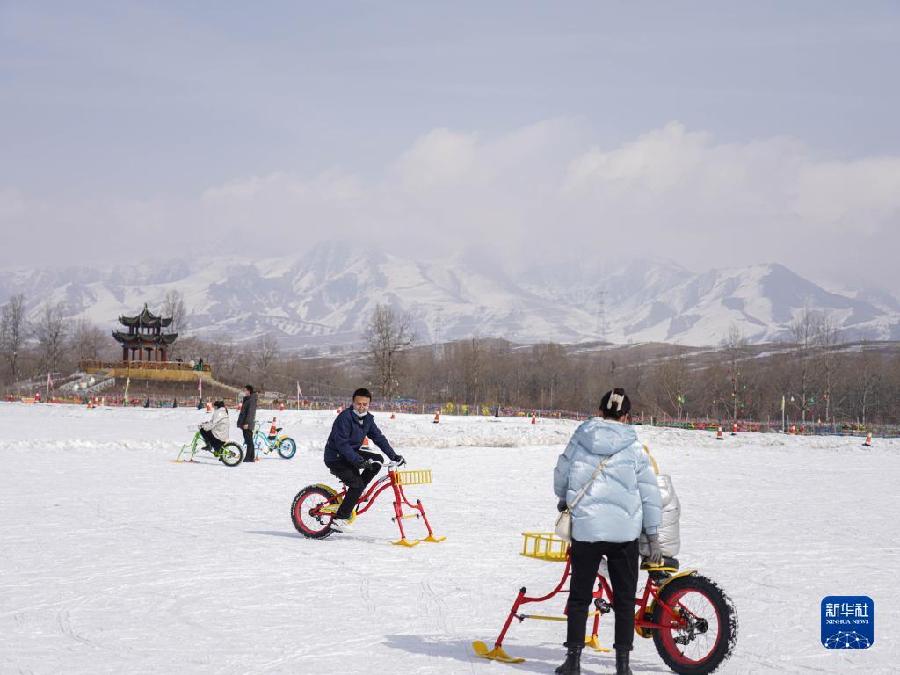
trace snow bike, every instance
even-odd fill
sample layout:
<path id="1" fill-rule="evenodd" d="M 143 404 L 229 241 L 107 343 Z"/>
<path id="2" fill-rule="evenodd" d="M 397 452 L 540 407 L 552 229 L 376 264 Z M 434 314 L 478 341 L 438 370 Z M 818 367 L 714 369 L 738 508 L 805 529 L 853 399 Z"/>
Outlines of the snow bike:
<path id="1" fill-rule="evenodd" d="M 283 427 L 275 427 L 275 419 L 273 417 L 268 435 L 262 433 L 259 422 L 255 423 L 253 440 L 257 456 L 261 453 L 266 455 L 276 450 L 283 459 L 291 459 L 294 455 L 296 451 L 296 443 L 293 438 L 283 434 L 279 434 Z"/>
<path id="2" fill-rule="evenodd" d="M 242 462 L 244 455 L 244 451 L 242 446 L 232 441 L 227 441 L 222 446 L 219 451 L 208 450 L 224 464 L 229 467 L 234 467 L 238 465 Z M 175 461 L 179 463 L 184 462 L 193 462 L 195 455 L 203 449 L 205 442 L 199 430 L 195 430 L 194 436 L 192 440 L 182 446 Z M 187 459 L 183 459 L 186 455 Z M 188 427 L 193 430 L 193 427 Z"/>
<path id="3" fill-rule="evenodd" d="M 379 495 L 390 488 L 394 493 L 394 516 L 391 520 L 397 523 L 401 538 L 392 544 L 411 548 L 422 541 L 436 543 L 443 541 L 447 537 L 435 537 L 425 513 L 424 507 L 418 498 L 414 504 L 405 496 L 404 487 L 412 485 L 430 484 L 432 480 L 431 470 L 397 470 L 398 464 L 390 461 L 387 474 L 371 484 L 360 498 L 349 522 L 369 510 Z M 325 483 L 305 486 L 294 498 L 291 509 L 291 517 L 295 527 L 303 536 L 314 539 L 324 539 L 332 533 L 331 522 L 347 491 L 346 485 L 339 493 Z M 411 541 L 407 539 L 402 520 L 411 518 L 422 519 L 428 534 L 425 538 Z M 404 515 L 403 504 L 416 512 Z"/>
<path id="4" fill-rule="evenodd" d="M 714 671 L 731 656 L 737 637 L 737 616 L 731 600 L 714 582 L 692 570 L 679 571 L 678 559 L 665 557 L 660 565 L 654 566 L 645 562 L 640 566 L 648 575 L 642 594 L 636 599 L 635 630 L 640 637 L 653 639 L 657 651 L 667 666 L 677 673 L 689 675 L 704 675 Z M 565 563 L 561 581 L 546 595 L 534 597 L 527 596 L 525 586 L 520 589 L 493 648 L 489 650 L 485 642 L 475 641 L 472 646 L 476 656 L 507 663 L 521 663 L 525 659 L 510 656 L 503 648 L 502 643 L 514 618 L 521 622 L 527 619 L 557 621 L 566 621 L 566 617 L 524 613 L 520 611 L 524 604 L 543 602 L 569 590 L 563 588 L 572 573 L 568 544 L 553 533 L 523 533 L 524 543 L 521 555 L 545 561 Z M 600 618 L 612 610 L 613 594 L 610 582 L 599 572 L 597 588 L 593 593 L 592 630 L 585 644 L 597 651 L 608 652 L 598 641 Z"/>

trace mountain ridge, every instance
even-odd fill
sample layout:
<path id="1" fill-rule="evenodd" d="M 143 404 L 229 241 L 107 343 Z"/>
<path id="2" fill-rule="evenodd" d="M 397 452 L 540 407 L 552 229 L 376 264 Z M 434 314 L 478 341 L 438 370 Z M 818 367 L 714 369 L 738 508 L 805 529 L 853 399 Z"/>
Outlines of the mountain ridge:
<path id="1" fill-rule="evenodd" d="M 370 246 L 334 242 L 317 246 L 303 255 L 275 257 L 254 261 L 230 257 L 189 260 L 177 258 L 156 263 L 0 270 L 0 304 L 19 291 L 25 294 L 29 315 L 36 316 L 44 302 L 61 303 L 66 317 L 83 317 L 112 329 L 119 314 L 135 313 L 146 302 L 157 308 L 168 290 L 182 292 L 189 313 L 188 334 L 240 341 L 273 332 L 285 348 L 357 345 L 374 305 L 383 302 L 409 314 L 420 342 L 445 341 L 473 336 L 502 337 L 518 343 L 554 342 L 577 343 L 602 339 L 616 343 L 657 342 L 704 346 L 720 343 L 734 323 L 753 344 L 788 339 L 790 323 L 805 307 L 829 313 L 847 339 L 900 339 L 900 302 L 884 289 L 828 290 L 777 262 L 694 273 L 671 261 L 632 261 L 608 267 L 597 263 L 527 267 L 514 273 L 499 266 L 469 264 L 465 255 L 419 261 Z"/>

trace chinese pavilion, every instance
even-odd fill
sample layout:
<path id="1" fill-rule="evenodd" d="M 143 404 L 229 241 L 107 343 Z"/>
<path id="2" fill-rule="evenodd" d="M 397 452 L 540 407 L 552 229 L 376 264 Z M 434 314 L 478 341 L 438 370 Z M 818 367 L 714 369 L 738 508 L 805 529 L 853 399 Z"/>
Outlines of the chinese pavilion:
<path id="1" fill-rule="evenodd" d="M 119 316 L 119 322 L 127 328 L 127 332 L 117 330 L 112 332 L 112 336 L 122 345 L 123 361 L 163 362 L 167 361 L 167 349 L 178 337 L 177 333 L 162 333 L 162 329 L 169 326 L 172 322 L 172 317 L 165 318 L 153 314 L 145 303 L 142 311 L 137 316 Z"/>

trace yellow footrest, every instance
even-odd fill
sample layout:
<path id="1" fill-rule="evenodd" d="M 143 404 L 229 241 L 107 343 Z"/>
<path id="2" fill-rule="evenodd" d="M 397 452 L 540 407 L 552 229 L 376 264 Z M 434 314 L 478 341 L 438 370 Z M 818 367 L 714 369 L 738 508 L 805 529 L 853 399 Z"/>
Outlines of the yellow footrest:
<path id="1" fill-rule="evenodd" d="M 591 648 L 596 651 L 603 652 L 609 652 L 612 651 L 608 648 L 602 647 L 599 641 L 597 636 L 592 636 L 585 639 L 585 646 Z"/>
<path id="2" fill-rule="evenodd" d="M 403 538 L 399 540 L 392 542 L 394 545 L 406 547 L 411 548 L 419 544 L 418 540 L 411 541 Z"/>
<path id="3" fill-rule="evenodd" d="M 446 540 L 446 536 L 435 537 L 434 535 L 430 535 L 420 540 L 421 541 L 429 542 L 434 543 L 438 543 L 442 542 Z"/>
<path id="4" fill-rule="evenodd" d="M 495 647 L 489 650 L 486 644 L 480 641 L 472 642 L 473 650 L 477 656 L 487 659 L 499 661 L 504 663 L 513 664 L 522 663 L 526 660 L 524 658 L 512 657 L 508 655 L 502 647 Z"/>

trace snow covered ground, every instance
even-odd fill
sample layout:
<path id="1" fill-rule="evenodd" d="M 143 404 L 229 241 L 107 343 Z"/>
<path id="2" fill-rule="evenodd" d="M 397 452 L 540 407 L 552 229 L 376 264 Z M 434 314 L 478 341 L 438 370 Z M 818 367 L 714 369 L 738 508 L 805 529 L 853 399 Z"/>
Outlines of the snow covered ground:
<path id="1" fill-rule="evenodd" d="M 270 457 L 231 470 L 207 458 L 191 464 L 171 463 L 189 430 L 207 414 L 193 410 L 95 409 L 67 406 L 0 404 L 0 673 L 288 672 L 293 673 L 550 673 L 561 660 L 564 624 L 529 621 L 512 627 L 506 649 L 528 660 L 515 667 L 474 658 L 469 643 L 494 640 L 519 586 L 550 591 L 562 568 L 519 556 L 522 530 L 550 530 L 555 514 L 551 482 L 554 460 L 576 424 L 565 421 L 445 417 L 435 426 L 429 416 L 377 416 L 379 424 L 413 468 L 433 468 L 434 484 L 408 489 L 424 501 L 436 531 L 449 539 L 408 549 L 389 545 L 396 536 L 387 499 L 361 518 L 354 533 L 313 542 L 295 533 L 288 512 L 298 488 L 313 482 L 334 482 L 321 463 L 321 450 L 334 413 L 275 413 L 300 446 L 293 461 Z M 744 434 L 718 442 L 704 432 L 639 429 L 665 472 L 671 473 L 682 504 L 682 563 L 713 578 L 730 594 L 740 617 L 736 652 L 721 673 L 896 672 L 900 654 L 900 593 L 897 589 L 900 441 L 876 440 L 873 449 L 860 448 L 860 439 Z M 820 602 L 824 595 L 870 595 L 876 602 L 876 643 L 867 651 L 827 651 L 819 643 Z M 635 672 L 667 672 L 650 641 L 637 638 L 633 661 Z M 586 673 L 613 672 L 613 658 L 592 653 L 585 656 Z M 611 619 L 601 631 L 601 641 L 611 643 Z"/>

